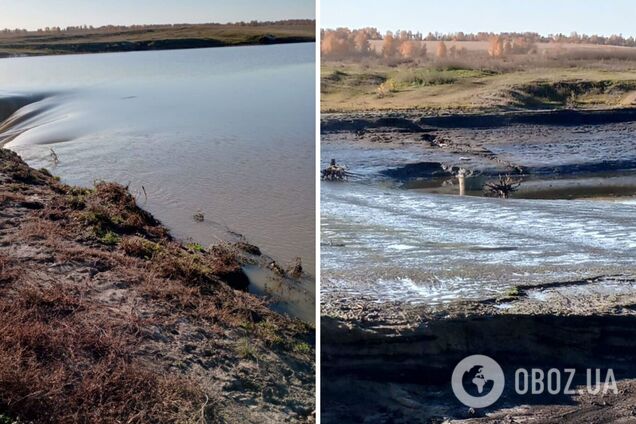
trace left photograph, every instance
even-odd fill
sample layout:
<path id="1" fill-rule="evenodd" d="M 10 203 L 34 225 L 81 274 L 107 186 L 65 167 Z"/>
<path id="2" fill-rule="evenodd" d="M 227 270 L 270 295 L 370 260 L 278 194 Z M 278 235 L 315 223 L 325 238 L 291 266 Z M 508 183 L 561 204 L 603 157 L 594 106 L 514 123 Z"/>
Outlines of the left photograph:
<path id="1" fill-rule="evenodd" d="M 31 0 L 6 4 L 0 17 L 0 99 L 0 423 L 220 423 L 315 422 L 315 115 L 315 4 L 313 0 L 235 1 L 96 1 L 62 0 L 55 2 Z"/>

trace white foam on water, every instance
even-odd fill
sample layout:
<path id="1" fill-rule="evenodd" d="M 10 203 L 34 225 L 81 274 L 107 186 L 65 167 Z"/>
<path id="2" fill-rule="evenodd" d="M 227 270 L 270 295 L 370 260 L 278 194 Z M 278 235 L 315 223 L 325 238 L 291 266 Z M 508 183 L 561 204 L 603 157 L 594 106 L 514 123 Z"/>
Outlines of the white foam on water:
<path id="1" fill-rule="evenodd" d="M 439 195 L 383 188 L 360 184 L 323 184 L 321 206 L 323 238 L 337 242 L 339 247 L 323 245 L 321 254 L 325 293 L 351 290 L 383 300 L 436 303 L 462 298 L 468 299 L 490 297 L 514 285 L 535 284 L 636 271 L 636 223 L 633 206 L 614 202 L 511 199 L 507 200 Z M 331 284 L 332 279 L 339 282 L 337 286 Z"/>

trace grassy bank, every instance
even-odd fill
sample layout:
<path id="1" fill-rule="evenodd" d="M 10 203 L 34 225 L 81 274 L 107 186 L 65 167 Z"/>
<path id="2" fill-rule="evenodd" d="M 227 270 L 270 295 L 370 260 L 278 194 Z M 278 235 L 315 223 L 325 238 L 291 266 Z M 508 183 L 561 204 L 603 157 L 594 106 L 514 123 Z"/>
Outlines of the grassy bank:
<path id="1" fill-rule="evenodd" d="M 273 313 L 263 301 L 242 290 L 248 282 L 240 266 L 246 254 L 259 251 L 254 246 L 222 244 L 208 248 L 177 242 L 151 215 L 137 207 L 135 200 L 120 184 L 100 183 L 89 189 L 62 185 L 46 171 L 29 168 L 16 154 L 0 148 L 0 419 L 39 423 L 76 422 L 201 422 L 276 422 L 288 417 L 293 422 L 307 422 L 314 407 L 313 329 L 304 323 Z"/>
<path id="2" fill-rule="evenodd" d="M 26 55 L 45 55 L 112 52 L 176 49 L 290 43 L 315 41 L 315 21 L 285 21 L 273 23 L 251 24 L 206 24 L 190 25 L 186 24 L 143 27 L 123 27 L 91 28 L 60 31 L 50 30 L 0 34 L 0 57 L 6 57 Z"/>
<path id="3" fill-rule="evenodd" d="M 576 108 L 581 109 L 626 107 L 636 105 L 636 62 L 577 64 L 539 61 L 518 63 L 493 60 L 485 62 L 448 60 L 430 60 L 420 63 L 407 63 L 388 65 L 376 60 L 356 63 L 349 61 L 334 62 L 330 61 L 323 63 L 321 71 L 321 112 L 377 111 L 415 109 L 433 113 L 446 112 L 469 112 Z"/>

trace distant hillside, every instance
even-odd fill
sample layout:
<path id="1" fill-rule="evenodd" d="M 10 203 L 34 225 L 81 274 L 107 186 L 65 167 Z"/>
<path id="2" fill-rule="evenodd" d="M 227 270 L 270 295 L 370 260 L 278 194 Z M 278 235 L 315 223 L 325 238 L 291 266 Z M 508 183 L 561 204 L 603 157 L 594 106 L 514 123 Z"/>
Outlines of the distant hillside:
<path id="1" fill-rule="evenodd" d="M 48 28 L 36 31 L 16 30 L 5 30 L 0 33 L 0 57 L 8 57 L 28 55 L 44 55 L 157 50 L 231 46 L 310 42 L 315 42 L 315 20 L 291 20 L 290 21 L 223 24 L 191 24 L 126 26 L 109 26 L 97 28 L 88 27 Z"/>

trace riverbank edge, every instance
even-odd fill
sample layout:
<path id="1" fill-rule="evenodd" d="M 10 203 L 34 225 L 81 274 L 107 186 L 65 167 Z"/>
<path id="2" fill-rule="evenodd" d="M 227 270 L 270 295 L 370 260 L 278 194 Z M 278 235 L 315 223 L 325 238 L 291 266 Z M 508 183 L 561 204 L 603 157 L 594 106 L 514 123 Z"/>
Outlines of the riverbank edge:
<path id="1" fill-rule="evenodd" d="M 602 404 L 597 419 L 621 416 L 630 417 L 634 411 L 624 407 L 633 399 L 636 382 L 636 294 L 577 296 L 571 298 L 558 296 L 542 301 L 532 294 L 597 285 L 611 277 L 632 285 L 636 279 L 634 275 L 602 276 L 581 280 L 515 287 L 500 297 L 476 301 L 462 301 L 436 306 L 412 305 L 398 302 L 380 303 L 362 298 L 339 303 L 324 299 L 321 314 L 321 356 L 323 381 L 330 381 L 331 388 L 323 386 L 323 410 L 330 410 L 334 413 L 322 422 L 326 423 L 358 418 L 355 414 L 366 408 L 371 414 L 380 416 L 388 411 L 406 419 L 421 419 L 427 423 L 453 422 L 491 423 L 531 416 L 539 423 L 553 423 L 563 414 L 569 415 L 569 422 L 584 422 L 590 406 Z M 483 410 L 470 411 L 455 399 L 449 387 L 454 366 L 465 357 L 477 354 L 487 355 L 495 359 L 507 371 L 517 368 L 573 368 L 580 370 L 591 368 L 613 368 L 622 391 L 610 401 L 603 395 L 587 397 L 577 396 L 542 399 L 538 404 L 527 406 L 528 400 L 515 398 L 509 387 L 501 402 Z M 343 413 L 342 399 L 356 398 L 362 399 L 360 407 Z M 371 391 L 377 396 L 374 404 L 365 404 Z M 343 387 L 356 388 L 343 391 Z"/>
<path id="2" fill-rule="evenodd" d="M 209 48 L 238 47 L 309 43 L 315 43 L 315 37 L 307 36 L 270 36 L 264 35 L 252 41 L 228 42 L 220 40 L 205 38 L 148 40 L 138 41 L 106 42 L 85 42 L 69 44 L 51 44 L 16 46 L 0 44 L 0 49 L 16 49 L 15 52 L 0 52 L 0 59 L 9 58 L 68 55 L 89 54 L 116 53 L 150 51 L 181 50 Z M 21 52 L 20 48 L 30 48 Z"/>
<path id="3" fill-rule="evenodd" d="M 129 362 L 152 378 L 175 377 L 175 384 L 193 384 L 191 392 L 173 386 L 179 392 L 172 405 L 164 405 L 171 414 L 176 407 L 191 408 L 196 420 L 208 416 L 230 422 L 258 421 L 290 416 L 291 422 L 311 422 L 315 403 L 314 355 L 315 333 L 313 326 L 270 310 L 265 301 L 244 291 L 249 283 L 242 265 L 258 263 L 260 249 L 247 243 L 222 244 L 208 248 L 175 240 L 163 225 L 138 206 L 125 187 L 103 181 L 90 189 L 64 185 L 47 171 L 30 168 L 15 152 L 0 148 L 0 289 L 4 301 L 0 310 L 19 317 L 19 312 L 8 310 L 22 304 L 22 296 L 47 297 L 38 301 L 53 305 L 38 310 L 33 319 L 49 322 L 60 320 L 63 330 L 85 331 L 76 321 L 97 323 L 90 325 L 117 327 L 118 336 L 129 343 L 118 347 L 126 352 L 121 361 Z M 57 401 L 66 411 L 46 411 L 55 396 L 28 386 L 35 381 L 10 381 L 4 378 L 12 369 L 1 369 L 0 388 L 0 413 L 37 423 L 63 413 L 90 419 L 90 408 L 99 413 L 99 405 L 73 405 L 69 393 Z M 79 340 L 77 350 L 69 358 L 37 354 L 35 361 L 42 361 L 42 369 L 58 367 L 72 369 L 67 387 L 79 387 L 94 370 L 73 362 L 73 356 L 82 357 L 82 346 Z M 25 334 L 0 337 L 0 353 L 10 352 L 9 346 L 20 346 L 24 355 L 32 354 Z M 122 399 L 131 414 L 116 416 L 120 419 L 136 414 L 151 417 L 153 405 Z M 143 310 L 143 317 L 132 334 L 122 330 L 132 310 Z M 61 314 L 49 296 L 82 304 Z M 27 406 L 11 400 L 11 395 L 23 386 L 31 395 Z M 102 366 L 103 357 L 89 352 L 87 361 L 96 361 L 95 367 Z M 262 361 L 268 364 L 263 371 L 251 365 Z M 38 379 L 44 381 L 51 377 L 43 370 Z M 236 396 L 251 400 L 248 404 L 234 400 Z M 240 382 L 246 378 L 252 379 L 252 386 Z M 109 386 L 95 388 L 108 394 Z M 178 415 L 186 423 L 192 416 Z M 273 393 L 263 398 L 263 390 Z M 30 364 L 14 363 L 17 368 Z M 75 350 L 75 344 L 63 348 Z M 51 343 L 69 342 L 55 339 Z M 147 403 L 154 398 L 148 393 Z M 34 307 L 30 299 L 25 305 Z"/>
<path id="4" fill-rule="evenodd" d="M 364 131 L 366 129 L 388 127 L 399 129 L 419 131 L 430 129 L 474 128 L 488 128 L 515 125 L 558 125 L 562 126 L 595 125 L 636 121 L 636 108 L 628 107 L 602 109 L 565 109 L 531 110 L 489 111 L 470 113 L 454 113 L 450 112 L 434 113 L 424 113 L 418 110 L 401 110 L 370 112 L 321 113 L 321 133 L 346 132 Z"/>

